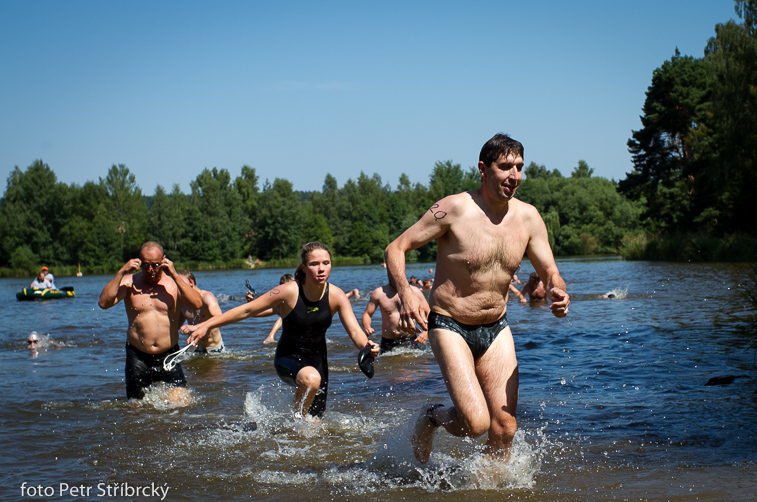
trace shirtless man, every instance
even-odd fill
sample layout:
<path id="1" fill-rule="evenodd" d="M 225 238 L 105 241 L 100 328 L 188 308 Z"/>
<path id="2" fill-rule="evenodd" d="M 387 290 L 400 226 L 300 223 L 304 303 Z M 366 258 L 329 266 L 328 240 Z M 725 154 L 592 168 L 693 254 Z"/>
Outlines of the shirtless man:
<path id="1" fill-rule="evenodd" d="M 520 301 L 525 302 L 525 296 L 528 295 L 531 302 L 542 302 L 546 301 L 547 291 L 542 280 L 536 272 L 530 274 L 528 283 L 523 288 L 520 293 L 523 297 Z"/>
<path id="2" fill-rule="evenodd" d="M 372 293 L 362 317 L 362 322 L 365 333 L 369 336 L 375 332 L 371 325 L 372 317 L 378 307 L 381 313 L 382 325 L 381 353 L 389 352 L 396 347 L 412 343 L 425 344 L 427 340 L 427 332 L 420 333 L 416 338 L 414 333 L 410 337 L 405 330 L 399 329 L 400 313 L 401 304 L 396 291 L 390 284 L 376 288 Z M 426 299 L 421 290 L 416 287 L 411 287 L 424 312 L 424 317 L 428 316 L 430 310 Z"/>
<path id="3" fill-rule="evenodd" d="M 388 271 L 402 302 L 400 329 L 415 331 L 428 328 L 430 342 L 452 402 L 449 407 L 437 404 L 424 408 L 416 422 L 411 442 L 416 458 L 422 463 L 429 461 L 434 430 L 440 425 L 455 436 L 477 437 L 489 431 L 485 452 L 505 458 L 516 431 L 516 411 L 518 392 L 518 371 L 513 339 L 506 317 L 507 299 L 511 280 L 525 253 L 545 283 L 553 314 L 559 318 L 568 314 L 569 299 L 552 254 L 545 225 L 535 207 L 513 198 L 521 181 L 524 162 L 522 145 L 508 136 L 498 134 L 488 141 L 481 150 L 478 166 L 482 179 L 479 189 L 448 196 L 434 204 L 424 216 L 387 247 L 385 255 Z M 430 298 L 431 314 L 426 318 L 420 303 L 405 276 L 405 254 L 435 239 L 438 244 L 436 279 Z"/>
<path id="4" fill-rule="evenodd" d="M 164 256 L 162 247 L 156 242 L 149 241 L 142 245 L 138 258 L 130 259 L 102 290 L 98 304 L 103 309 L 109 309 L 124 299 L 128 322 L 126 348 L 126 365 L 125 374 L 127 398 L 144 398 L 144 389 L 156 381 L 164 381 L 176 387 L 170 398 L 179 402 L 185 397 L 186 380 L 180 365 L 176 365 L 171 371 L 164 371 L 163 364 L 165 357 L 179 349 L 178 342 L 182 305 L 195 310 L 202 308 L 202 298 L 199 292 L 191 287 L 188 281 L 179 278 L 172 262 Z"/>
<path id="5" fill-rule="evenodd" d="M 200 293 L 202 300 L 202 307 L 196 311 L 182 305 L 182 315 L 190 325 L 198 324 L 212 317 L 219 315 L 223 313 L 214 294 L 210 291 L 198 289 L 195 275 L 188 270 L 183 270 L 180 275 L 188 280 L 192 288 Z M 225 352 L 225 348 L 219 327 L 208 330 L 207 335 L 197 341 L 197 347 L 194 353 L 215 354 L 219 354 Z"/>

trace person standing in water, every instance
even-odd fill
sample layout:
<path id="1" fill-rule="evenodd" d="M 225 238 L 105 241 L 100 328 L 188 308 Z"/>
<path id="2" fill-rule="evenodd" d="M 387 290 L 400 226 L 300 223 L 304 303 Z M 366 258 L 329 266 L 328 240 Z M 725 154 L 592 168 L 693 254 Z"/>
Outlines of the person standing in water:
<path id="1" fill-rule="evenodd" d="M 430 342 L 453 405 L 436 404 L 425 407 L 416 421 L 411 441 L 415 456 L 422 463 L 429 461 L 434 430 L 440 425 L 455 436 L 477 437 L 488 432 L 485 452 L 497 456 L 506 457 L 516 431 L 516 412 L 518 393 L 518 370 L 512 334 L 506 316 L 508 293 L 512 278 L 526 253 L 545 284 L 553 315 L 564 318 L 568 312 L 569 298 L 550 249 L 546 227 L 538 212 L 533 206 L 514 198 L 521 181 L 524 162 L 522 144 L 505 135 L 498 134 L 485 143 L 480 152 L 478 167 L 481 177 L 481 188 L 448 196 L 434 204 L 420 219 L 387 247 L 385 254 L 388 271 L 402 302 L 400 328 L 413 332 L 428 328 Z M 412 288 L 406 280 L 405 254 L 433 240 L 438 242 L 436 280 L 430 299 L 431 312 L 427 319 Z"/>
<path id="2" fill-rule="evenodd" d="M 520 292 L 523 297 L 523 301 L 525 301 L 525 296 L 528 295 L 531 302 L 546 302 L 547 291 L 542 280 L 536 272 L 532 272 L 529 277 L 529 280 Z"/>
<path id="3" fill-rule="evenodd" d="M 396 291 L 390 283 L 375 289 L 372 293 L 362 317 L 363 328 L 366 334 L 370 336 L 375 332 L 371 325 L 372 317 L 376 310 L 380 310 L 382 336 L 380 345 L 382 354 L 390 351 L 399 346 L 408 346 L 414 344 L 426 345 L 428 335 L 425 331 L 419 334 L 408 335 L 406 331 L 399 329 L 401 303 Z M 415 287 L 411 288 L 416 295 L 421 306 L 427 316 L 429 312 L 429 307 L 423 292 Z"/>
<path id="4" fill-rule="evenodd" d="M 194 343 L 205 335 L 209 329 L 235 323 L 250 317 L 277 314 L 282 318 L 283 330 L 277 346 L 274 363 L 278 375 L 284 382 L 295 387 L 294 410 L 297 417 L 321 417 L 325 410 L 328 390 L 328 372 L 326 342 L 326 331 L 331 325 L 333 316 L 338 313 L 341 322 L 356 347 L 362 349 L 369 344 L 371 348 L 371 355 L 375 357 L 379 352 L 379 346 L 369 340 L 360 327 L 345 292 L 328 282 L 332 266 L 330 249 L 325 244 L 318 242 L 309 242 L 302 247 L 300 265 L 295 273 L 295 280 L 280 285 L 250 302 L 237 307 L 195 326 L 184 325 L 180 331 L 189 335 L 187 343 Z"/>
<path id="5" fill-rule="evenodd" d="M 283 321 L 281 317 L 278 317 L 268 336 L 263 342 L 264 344 L 268 344 L 277 343 L 274 337 L 276 333 L 282 326 Z M 293 274 L 283 274 L 280 279 L 280 285 L 285 283 L 290 282 L 295 280 Z M 253 300 L 251 292 L 247 292 L 247 301 L 249 302 Z"/>
<path id="6" fill-rule="evenodd" d="M 163 362 L 167 356 L 179 350 L 178 341 L 182 305 L 193 311 L 202 308 L 202 298 L 199 292 L 191 287 L 176 271 L 172 262 L 164 255 L 162 246 L 156 242 L 150 241 L 144 243 L 137 258 L 129 260 L 102 290 L 98 304 L 103 309 L 109 309 L 123 299 L 128 319 L 126 347 L 126 360 L 125 377 L 127 398 L 143 399 L 145 388 L 158 381 L 163 381 L 176 388 L 171 394 L 174 401 L 183 402 L 186 381 L 181 366 L 177 364 L 171 371 L 163 369 Z"/>
<path id="7" fill-rule="evenodd" d="M 188 280 L 192 288 L 196 289 L 201 295 L 202 299 L 202 308 L 194 311 L 183 306 L 182 313 L 188 324 L 198 324 L 214 316 L 222 315 L 222 311 L 214 294 L 209 291 L 199 289 L 194 274 L 188 270 L 183 270 L 180 275 Z M 207 336 L 198 341 L 197 347 L 194 353 L 211 354 L 219 354 L 225 352 L 226 349 L 221 334 L 220 329 L 214 328 L 208 332 Z"/>

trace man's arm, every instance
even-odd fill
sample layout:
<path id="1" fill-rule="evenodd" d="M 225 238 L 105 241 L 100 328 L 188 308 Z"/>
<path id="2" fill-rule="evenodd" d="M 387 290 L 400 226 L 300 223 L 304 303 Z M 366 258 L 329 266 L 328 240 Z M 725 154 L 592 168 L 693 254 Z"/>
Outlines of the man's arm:
<path id="1" fill-rule="evenodd" d="M 371 327 L 372 316 L 375 312 L 378 302 L 377 292 L 381 290 L 378 288 L 373 291 L 371 295 L 365 310 L 362 316 L 362 323 L 364 332 L 369 336 L 373 334 L 376 331 Z"/>
<path id="2" fill-rule="evenodd" d="M 430 307 L 427 301 L 425 296 L 421 290 L 417 288 L 413 288 L 421 304 L 420 309 L 423 314 L 424 319 L 427 319 L 430 312 Z M 416 337 L 414 341 L 418 343 L 425 344 L 428 339 L 428 331 L 424 330 Z"/>
<path id="3" fill-rule="evenodd" d="M 509 288 L 510 291 L 514 293 L 518 297 L 520 302 L 525 302 L 526 300 L 524 296 L 515 286 L 511 281 Z"/>
<path id="4" fill-rule="evenodd" d="M 209 291 L 205 291 L 202 295 L 203 304 L 206 306 L 211 317 L 214 317 L 222 314 L 223 313 L 214 294 Z"/>
<path id="5" fill-rule="evenodd" d="M 120 268 L 116 274 L 102 290 L 98 303 L 101 309 L 107 309 L 112 307 L 125 298 L 127 293 L 127 288 L 122 286 L 122 282 L 125 276 L 133 273 L 140 269 L 141 259 L 135 258 L 130 260 Z"/>
<path id="6" fill-rule="evenodd" d="M 449 214 L 455 206 L 454 198 L 458 196 L 449 196 L 433 205 L 417 222 L 386 247 L 385 254 L 385 260 L 390 281 L 398 293 L 401 303 L 399 328 L 409 333 L 420 331 L 415 328 L 415 321 L 425 330 L 427 330 L 427 317 L 421 314 L 419 301 L 413 292 L 415 288 L 411 287 L 406 278 L 405 256 L 408 251 L 419 248 L 429 242 L 442 236 L 449 228 Z"/>
<path id="7" fill-rule="evenodd" d="M 531 234 L 529 242 L 526 250 L 530 260 L 537 273 L 544 283 L 548 299 L 552 302 L 550 308 L 556 317 L 565 317 L 568 312 L 570 298 L 566 291 L 566 285 L 559 273 L 548 239 L 548 235 L 545 224 L 535 208 L 531 207 L 533 213 L 527 215 L 527 225 Z M 529 285 L 522 290 L 524 295 Z"/>
<path id="8" fill-rule="evenodd" d="M 166 274 L 174 281 L 177 286 L 179 300 L 192 310 L 197 310 L 201 308 L 203 304 L 202 296 L 198 290 L 192 287 L 190 283 L 179 276 L 174 267 L 173 262 L 166 257 L 164 257 L 161 265 Z"/>

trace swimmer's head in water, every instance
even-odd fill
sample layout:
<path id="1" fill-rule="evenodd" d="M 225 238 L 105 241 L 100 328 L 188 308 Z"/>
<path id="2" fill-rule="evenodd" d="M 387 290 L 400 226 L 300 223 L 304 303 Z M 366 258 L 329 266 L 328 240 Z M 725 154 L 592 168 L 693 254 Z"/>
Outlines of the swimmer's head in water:
<path id="1" fill-rule="evenodd" d="M 281 276 L 280 281 L 280 285 L 285 283 L 290 282 L 294 280 L 294 276 L 291 274 L 285 274 Z"/>
<path id="2" fill-rule="evenodd" d="M 539 276 L 536 272 L 532 272 L 529 276 L 529 281 L 533 283 L 537 283 L 540 281 L 540 277 Z"/>
<path id="3" fill-rule="evenodd" d="M 28 344 L 30 345 L 39 344 L 40 339 L 35 331 L 31 332 L 27 339 Z"/>

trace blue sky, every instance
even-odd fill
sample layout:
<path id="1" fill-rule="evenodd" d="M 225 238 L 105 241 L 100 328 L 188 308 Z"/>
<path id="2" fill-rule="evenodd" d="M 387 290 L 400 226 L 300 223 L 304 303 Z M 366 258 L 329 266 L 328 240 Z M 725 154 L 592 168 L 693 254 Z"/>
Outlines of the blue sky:
<path id="1" fill-rule="evenodd" d="M 444 1 L 341 2 L 1 0 L 0 5 L 0 173 L 3 193 L 9 173 L 17 166 L 25 170 L 36 158 L 48 163 L 61 182 L 81 184 L 104 177 L 112 164 L 126 164 L 145 194 L 153 194 L 158 183 L 169 191 L 176 182 L 186 194 L 190 183 L 205 168 L 227 169 L 234 178 L 243 164 L 255 168 L 261 181 L 285 178 L 298 190 L 320 190 L 327 172 L 335 176 L 340 186 L 364 172 L 396 187 L 400 174 L 426 185 L 435 162 L 450 160 L 466 168 L 476 165 L 481 145 L 496 132 L 507 132 L 525 145 L 525 159 L 568 174 L 584 159 L 598 176 L 618 180 L 633 168 L 625 142 L 640 125 L 639 117 L 652 72 L 679 49 L 682 54 L 700 57 L 717 24 L 736 18 L 733 0 Z"/>

